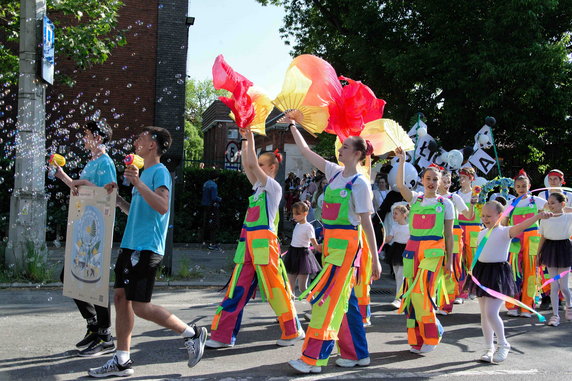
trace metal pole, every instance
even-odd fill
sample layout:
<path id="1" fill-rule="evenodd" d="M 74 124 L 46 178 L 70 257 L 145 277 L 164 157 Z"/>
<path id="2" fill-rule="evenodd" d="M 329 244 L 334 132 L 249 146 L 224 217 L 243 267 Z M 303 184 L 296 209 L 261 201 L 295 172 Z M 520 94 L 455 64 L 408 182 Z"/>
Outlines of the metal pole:
<path id="1" fill-rule="evenodd" d="M 6 250 L 6 264 L 13 267 L 15 271 L 20 272 L 25 268 L 26 258 L 31 255 L 45 258 L 46 250 L 45 240 L 46 224 L 46 201 L 44 193 L 45 177 L 45 89 L 37 74 L 41 59 L 38 54 L 41 25 L 45 11 L 45 0 L 21 0 L 19 62 L 18 107 L 15 170 L 15 183 L 10 205 L 9 239 Z"/>

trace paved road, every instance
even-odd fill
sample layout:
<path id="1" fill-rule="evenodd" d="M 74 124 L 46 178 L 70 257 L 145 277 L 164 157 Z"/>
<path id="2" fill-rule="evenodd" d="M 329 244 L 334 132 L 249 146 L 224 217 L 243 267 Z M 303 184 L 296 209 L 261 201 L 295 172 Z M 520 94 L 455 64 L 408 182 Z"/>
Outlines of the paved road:
<path id="1" fill-rule="evenodd" d="M 492 375 L 499 380 L 572 380 L 571 322 L 564 322 L 557 328 L 541 325 L 536 319 L 506 318 L 507 334 L 513 350 L 506 362 L 501 365 L 482 364 L 476 361 L 482 353 L 482 336 L 480 328 L 477 302 L 471 301 L 461 306 L 456 306 L 455 313 L 441 319 L 446 330 L 442 343 L 436 351 L 426 356 L 420 356 L 409 353 L 406 339 L 404 318 L 388 308 L 390 296 L 373 295 L 373 326 L 367 329 L 372 365 L 366 368 L 344 370 L 331 363 L 319 374 L 300 378 L 305 379 L 397 378 L 411 380 L 422 380 L 435 378 L 457 380 L 489 380 Z M 61 289 L 0 289 L 0 380 L 65 380 L 88 379 L 85 375 L 88 368 L 100 365 L 110 357 L 94 358 L 79 358 L 72 346 L 84 334 L 84 325 L 72 301 L 61 296 Z M 130 379 L 145 380 L 184 380 L 207 379 L 242 380 L 260 379 L 281 380 L 297 377 L 285 362 L 299 356 L 301 343 L 289 348 L 277 347 L 274 343 L 280 333 L 270 308 L 267 304 L 255 301 L 247 306 L 238 345 L 233 348 L 215 351 L 207 351 L 202 361 L 193 369 L 186 368 L 186 355 L 179 337 L 150 323 L 137 319 L 133 340 L 132 357 L 135 363 L 135 375 Z M 156 291 L 154 301 L 168 308 L 185 321 L 207 326 L 222 295 L 214 288 L 192 289 L 163 288 Z M 299 314 L 309 309 L 308 303 L 296 302 Z"/>

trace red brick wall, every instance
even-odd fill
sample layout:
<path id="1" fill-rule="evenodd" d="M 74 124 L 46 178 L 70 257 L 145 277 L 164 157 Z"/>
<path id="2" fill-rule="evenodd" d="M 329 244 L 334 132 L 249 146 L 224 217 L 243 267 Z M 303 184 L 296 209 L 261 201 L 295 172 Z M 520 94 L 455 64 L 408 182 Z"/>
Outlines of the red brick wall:
<path id="1" fill-rule="evenodd" d="M 47 94 L 49 98 L 46 107 L 47 119 L 46 128 L 49 147 L 50 137 L 58 126 L 58 119 L 64 118 L 61 127 L 70 126 L 75 122 L 82 124 L 86 118 L 93 116 L 96 110 L 100 110 L 100 118 L 105 118 L 114 131 L 114 140 L 130 136 L 136 132 L 138 127 L 153 124 L 155 99 L 157 20 L 158 4 L 156 0 L 146 1 L 124 0 L 125 5 L 121 8 L 118 28 L 126 31 L 127 44 L 112 51 L 108 61 L 103 64 L 94 66 L 86 71 L 76 71 L 72 62 L 60 57 L 56 57 L 56 69 L 73 77 L 78 82 L 72 88 L 59 84 L 49 87 Z M 69 138 L 75 141 L 75 130 Z M 62 144 L 60 136 L 55 144 Z M 183 80 L 186 73 L 182 73 Z"/>

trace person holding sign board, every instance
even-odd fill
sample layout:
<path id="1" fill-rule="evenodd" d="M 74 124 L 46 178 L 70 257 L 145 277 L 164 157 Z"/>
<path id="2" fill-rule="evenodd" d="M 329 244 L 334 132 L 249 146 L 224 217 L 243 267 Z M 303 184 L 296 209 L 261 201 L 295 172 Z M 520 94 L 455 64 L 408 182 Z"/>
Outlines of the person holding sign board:
<path id="1" fill-rule="evenodd" d="M 144 169 L 140 176 L 138 166 L 132 165 L 127 166 L 124 173 L 125 178 L 133 185 L 131 203 L 117 195 L 117 206 L 128 216 L 123 238 L 115 267 L 114 302 L 116 314 L 117 349 L 114 357 L 101 367 L 89 369 L 88 375 L 93 377 L 128 376 L 134 373 L 130 356 L 131 337 L 135 315 L 176 332 L 182 336 L 188 353 L 188 367 L 194 367 L 202 357 L 207 336 L 207 328 L 187 325 L 163 307 L 150 303 L 157 270 L 163 257 L 168 226 L 172 180 L 167 168 L 160 162 L 160 158 L 170 147 L 172 140 L 168 130 L 158 127 L 144 127 L 134 143 L 136 154 L 144 159 Z M 118 185 L 114 182 L 104 185 L 110 194 Z"/>
<path id="2" fill-rule="evenodd" d="M 116 171 L 114 163 L 106 152 L 105 144 L 111 140 L 112 130 L 104 122 L 89 121 L 83 129 L 83 135 L 84 149 L 90 152 L 91 158 L 80 174 L 79 180 L 72 180 L 59 165 L 56 165 L 55 176 L 64 182 L 71 190 L 72 194 L 77 195 L 79 186 L 96 186 L 101 187 L 110 182 L 116 182 Z M 83 348 L 78 354 L 83 357 L 96 356 L 112 352 L 116 349 L 111 334 L 111 320 L 109 306 L 105 307 L 94 305 L 78 299 L 73 299 L 87 324 L 87 331 L 83 339 L 75 345 L 79 348 Z M 64 268 L 59 279 L 64 280 Z"/>

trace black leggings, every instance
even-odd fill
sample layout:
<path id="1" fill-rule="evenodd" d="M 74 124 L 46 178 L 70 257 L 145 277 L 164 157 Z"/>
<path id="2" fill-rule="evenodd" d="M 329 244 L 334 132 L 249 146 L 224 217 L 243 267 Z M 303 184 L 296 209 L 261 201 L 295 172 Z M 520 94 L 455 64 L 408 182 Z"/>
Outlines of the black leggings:
<path id="1" fill-rule="evenodd" d="M 79 311 L 83 317 L 83 318 L 87 320 L 97 318 L 97 328 L 104 329 L 110 328 L 111 326 L 110 305 L 108 301 L 108 307 L 103 307 L 98 305 L 94 305 L 78 299 L 73 299 L 77 306 Z M 60 275 L 60 279 L 63 284 L 64 277 L 64 270 L 63 268 Z"/>

